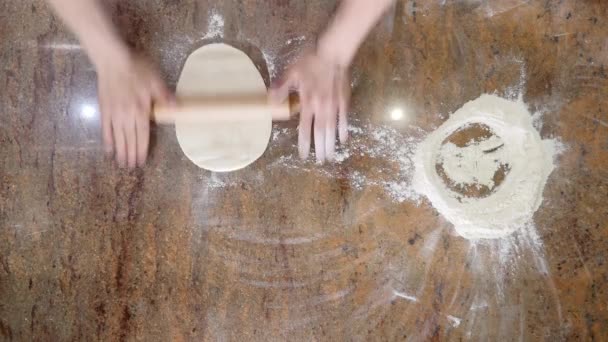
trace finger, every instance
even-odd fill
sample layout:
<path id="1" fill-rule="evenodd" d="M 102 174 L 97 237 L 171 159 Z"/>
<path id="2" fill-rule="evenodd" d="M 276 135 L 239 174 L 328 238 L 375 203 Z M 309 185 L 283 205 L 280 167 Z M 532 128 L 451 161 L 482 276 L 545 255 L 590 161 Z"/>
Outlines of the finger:
<path id="1" fill-rule="evenodd" d="M 137 165 L 141 167 L 145 164 L 147 158 L 149 143 L 149 138 L 150 130 L 149 132 L 150 123 L 148 119 L 140 116 L 136 123 L 136 132 L 137 160 Z"/>
<path id="2" fill-rule="evenodd" d="M 338 104 L 339 135 L 340 141 L 343 145 L 348 139 L 348 116 L 350 97 L 350 86 L 347 79 L 345 80 L 341 80 L 342 85 L 343 86 L 339 87 Z"/>
<path id="3" fill-rule="evenodd" d="M 151 111 L 151 103 L 148 96 L 147 98 L 140 99 L 140 112 L 136 119 L 136 123 L 135 130 L 137 146 L 137 154 L 136 158 L 138 166 L 143 166 L 146 161 L 148 152 L 150 132 L 150 120 L 149 115 Z"/>
<path id="4" fill-rule="evenodd" d="M 112 122 L 112 128 L 114 140 L 115 145 L 114 146 L 116 159 L 118 163 L 121 168 L 125 166 L 126 162 L 126 144 L 123 126 L 121 122 L 117 122 L 115 118 Z"/>
<path id="5" fill-rule="evenodd" d="M 135 105 L 130 109 L 130 113 L 126 121 L 124 127 L 124 133 L 126 140 L 127 164 L 129 168 L 134 168 L 137 164 L 137 144 L 136 125 L 137 117 L 141 114 L 139 114 L 139 107 Z"/>
<path id="6" fill-rule="evenodd" d="M 176 100 L 174 94 L 168 89 L 163 81 L 159 79 L 154 79 L 151 84 L 152 98 L 153 101 L 164 106 L 170 106 L 175 105 Z"/>
<path id="7" fill-rule="evenodd" d="M 140 117 L 147 118 L 145 119 L 150 120 L 151 116 L 151 112 L 152 102 L 154 97 L 153 93 L 150 93 L 147 89 L 143 88 L 137 93 L 137 99 L 134 100 L 134 112 L 136 121 Z"/>
<path id="8" fill-rule="evenodd" d="M 109 154 L 113 152 L 113 145 L 114 141 L 112 135 L 113 135 L 112 126 L 111 115 L 106 109 L 104 105 L 102 108 L 102 113 L 101 117 L 102 123 L 102 135 L 104 147 L 105 152 Z"/>
<path id="9" fill-rule="evenodd" d="M 326 160 L 333 160 L 335 155 L 336 130 L 337 122 L 336 114 L 336 110 L 335 106 L 332 106 L 333 111 L 330 115 L 326 120 L 325 143 Z"/>
<path id="10" fill-rule="evenodd" d="M 313 99 L 314 121 L 314 142 L 315 152 L 316 158 L 318 162 L 323 163 L 326 157 L 325 150 L 325 123 L 326 119 L 322 109 L 320 100 L 317 98 Z"/>
<path id="11" fill-rule="evenodd" d="M 329 91 L 328 89 L 329 95 L 325 108 L 326 116 L 325 125 L 326 129 L 325 136 L 325 145 L 326 159 L 330 161 L 334 159 L 335 149 L 336 135 L 337 117 L 337 104 L 336 97 L 338 94 L 337 83 L 334 79 L 334 83 Z"/>
<path id="12" fill-rule="evenodd" d="M 309 155 L 310 151 L 311 141 L 311 130 L 313 119 L 313 114 L 310 102 L 307 97 L 302 97 L 302 111 L 300 116 L 298 145 L 299 149 L 299 154 L 302 159 L 307 159 Z"/>
<path id="13" fill-rule="evenodd" d="M 135 103 L 135 110 L 136 118 L 147 118 L 149 121 L 149 115 L 151 111 L 152 103 L 152 102 L 151 94 L 144 92 L 141 93 L 140 93 L 138 98 L 136 102 Z"/>

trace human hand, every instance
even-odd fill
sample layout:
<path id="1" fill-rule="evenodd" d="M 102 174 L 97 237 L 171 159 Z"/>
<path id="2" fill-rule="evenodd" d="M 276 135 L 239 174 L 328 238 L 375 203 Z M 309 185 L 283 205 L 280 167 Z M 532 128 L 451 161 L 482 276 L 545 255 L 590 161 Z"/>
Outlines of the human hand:
<path id="1" fill-rule="evenodd" d="M 144 59 L 140 57 L 131 57 L 127 60 L 118 62 L 112 61 L 98 67 L 98 88 L 104 146 L 107 153 L 113 152 L 120 167 L 126 167 L 133 168 L 144 164 L 148 153 L 150 116 L 152 103 L 170 106 L 173 102 L 173 96 L 168 90 L 155 69 Z"/>
<path id="2" fill-rule="evenodd" d="M 333 160 L 335 151 L 336 129 L 338 129 L 340 142 L 344 143 L 348 138 L 347 121 L 347 115 L 350 96 L 350 84 L 348 72 L 348 68 L 342 66 L 320 53 L 309 51 L 304 54 L 299 61 L 289 67 L 281 83 L 270 91 L 270 100 L 275 103 L 284 103 L 287 99 L 291 90 L 299 93 L 301 108 L 299 128 L 299 153 L 301 158 L 306 159 L 309 155 L 311 143 L 311 136 L 314 136 L 315 154 L 318 162 L 322 163 L 326 160 Z M 312 130 L 314 126 L 314 135 Z"/>

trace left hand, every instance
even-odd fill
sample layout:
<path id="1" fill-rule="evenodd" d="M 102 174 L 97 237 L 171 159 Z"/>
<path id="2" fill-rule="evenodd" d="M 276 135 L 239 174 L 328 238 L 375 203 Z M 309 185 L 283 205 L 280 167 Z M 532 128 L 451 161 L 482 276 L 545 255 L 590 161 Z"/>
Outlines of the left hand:
<path id="1" fill-rule="evenodd" d="M 344 67 L 317 52 L 307 52 L 294 64 L 289 67 L 281 83 L 270 91 L 270 98 L 273 103 L 284 103 L 288 98 L 290 91 L 298 91 L 300 99 L 301 107 L 299 130 L 299 153 L 301 158 L 305 159 L 309 157 L 312 135 L 314 138 L 315 154 L 318 162 L 322 163 L 326 160 L 333 160 L 335 152 L 336 129 L 342 144 L 348 139 L 347 115 L 350 96 L 350 83 L 348 73 L 348 67 Z"/>
<path id="2" fill-rule="evenodd" d="M 144 58 L 136 56 L 131 56 L 123 61 L 113 59 L 98 67 L 99 83 L 99 99 L 101 110 L 103 138 L 107 153 L 113 152 L 120 167 L 127 167 L 132 168 L 144 165 L 148 153 L 150 110 L 153 102 L 158 104 L 171 105 L 173 101 L 173 96 L 168 90 L 155 68 Z"/>

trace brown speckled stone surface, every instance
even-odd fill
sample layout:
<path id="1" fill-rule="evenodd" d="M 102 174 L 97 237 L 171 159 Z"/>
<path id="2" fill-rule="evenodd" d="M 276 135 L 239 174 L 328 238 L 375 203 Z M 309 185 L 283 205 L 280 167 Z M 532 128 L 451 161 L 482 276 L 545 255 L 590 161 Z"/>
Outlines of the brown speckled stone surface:
<path id="1" fill-rule="evenodd" d="M 394 159 L 353 156 L 339 164 L 322 166 L 296 162 L 287 168 L 277 161 L 295 155 L 295 122 L 274 127 L 288 133 L 272 141 L 265 156 L 249 168 L 227 175 L 213 175 L 192 165 L 181 152 L 171 127 L 154 127 L 151 154 L 146 168 L 131 172 L 120 170 L 102 154 L 98 116 L 83 108 L 96 107 L 96 74 L 74 38 L 40 0 L 5 0 L 0 3 L 0 341 L 141 340 L 146 341 L 399 340 L 424 341 L 434 340 L 547 341 L 603 340 L 608 336 L 608 69 L 608 4 L 604 1 L 400 1 L 363 45 L 353 70 L 353 123 L 362 127 L 392 126 L 401 137 L 422 136 L 442 123 L 449 113 L 483 93 L 512 94 L 514 89 L 522 90 L 524 100 L 543 114 L 541 136 L 559 138 L 566 146 L 545 188 L 543 204 L 534 217 L 535 228 L 497 241 L 474 243 L 457 236 L 451 226 L 425 201 L 397 201 L 379 185 L 351 186 L 356 174 L 373 178 L 379 171 L 392 172 Z M 336 4 L 332 1 L 173 1 L 105 1 L 128 41 L 156 60 L 169 84 L 174 86 L 188 53 L 206 42 L 225 40 L 245 50 L 261 69 L 267 83 L 325 26 Z M 212 12 L 225 19 L 222 37 L 206 37 Z M 412 117 L 408 124 L 391 122 L 388 113 L 395 106 L 406 106 Z M 356 143 L 373 143 L 363 131 Z"/>

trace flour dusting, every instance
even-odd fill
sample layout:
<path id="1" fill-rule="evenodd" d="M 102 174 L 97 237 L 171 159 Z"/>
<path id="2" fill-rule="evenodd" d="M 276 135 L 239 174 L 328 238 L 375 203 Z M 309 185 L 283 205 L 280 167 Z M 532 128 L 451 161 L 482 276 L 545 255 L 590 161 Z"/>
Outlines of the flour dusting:
<path id="1" fill-rule="evenodd" d="M 350 140 L 346 146 L 338 146 L 334 163 L 327 166 L 316 165 L 312 160 L 302 161 L 295 154 L 282 156 L 270 165 L 271 169 L 277 167 L 293 169 L 303 172 L 314 172 L 322 176 L 333 178 L 340 177 L 339 166 L 346 162 L 354 162 L 372 159 L 372 164 L 379 166 L 376 170 L 352 170 L 348 175 L 348 180 L 352 189 L 361 190 L 371 187 L 378 187 L 394 201 L 399 203 L 409 200 L 417 203 L 421 197 L 413 190 L 411 182 L 414 171 L 413 157 L 416 145 L 421 139 L 417 134 L 404 134 L 389 126 L 379 126 L 372 124 L 365 124 L 357 123 L 349 127 Z M 273 136 L 273 141 L 285 137 L 294 142 L 297 138 L 297 129 L 275 129 Z"/>
<path id="2" fill-rule="evenodd" d="M 276 58 L 268 52 L 266 51 L 262 51 L 264 59 L 265 59 L 267 66 L 270 78 L 272 80 L 276 79 L 278 73 L 277 68 L 276 62 L 275 60 Z"/>
<path id="3" fill-rule="evenodd" d="M 300 46 L 306 41 L 307 37 L 304 35 L 292 38 L 287 40 L 281 49 L 263 49 L 262 52 L 264 59 L 265 59 L 271 80 L 273 80 L 277 78 L 279 71 L 279 65 L 288 66 L 294 63 L 296 59 L 300 54 Z M 277 52 L 286 49 L 284 48 L 289 47 L 288 51 L 283 53 Z M 279 60 L 282 62 L 279 64 Z"/>
<path id="4" fill-rule="evenodd" d="M 222 15 L 218 13 L 216 9 L 213 9 L 210 14 L 208 18 L 208 23 L 207 32 L 203 38 L 203 39 L 218 38 L 223 38 L 224 32 L 224 25 L 225 27 L 224 19 Z"/>
<path id="5" fill-rule="evenodd" d="M 289 39 L 286 42 L 287 45 L 290 45 L 294 43 L 298 43 L 302 42 L 306 40 L 306 36 L 304 35 L 301 36 Z"/>
<path id="6" fill-rule="evenodd" d="M 208 178 L 206 183 L 207 183 L 208 188 L 212 189 L 225 188 L 225 187 L 235 185 L 235 183 L 227 180 L 227 177 L 220 175 L 216 173 L 212 173 L 210 177 Z"/>
<path id="7" fill-rule="evenodd" d="M 270 139 L 274 142 L 280 140 L 284 137 L 289 133 L 289 129 L 287 128 L 274 128 L 272 134 L 272 138 Z"/>

